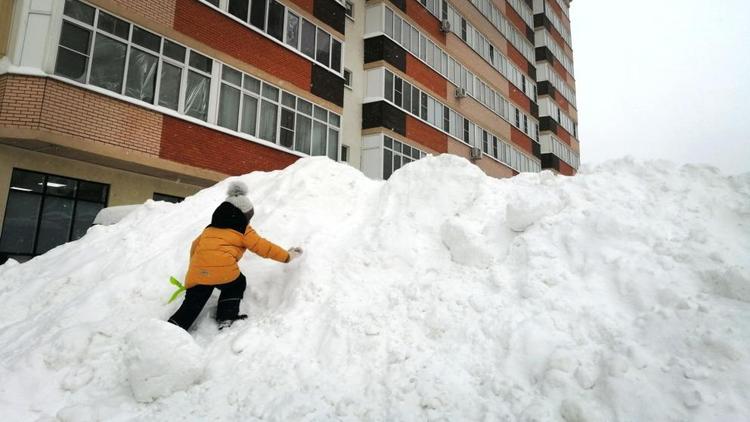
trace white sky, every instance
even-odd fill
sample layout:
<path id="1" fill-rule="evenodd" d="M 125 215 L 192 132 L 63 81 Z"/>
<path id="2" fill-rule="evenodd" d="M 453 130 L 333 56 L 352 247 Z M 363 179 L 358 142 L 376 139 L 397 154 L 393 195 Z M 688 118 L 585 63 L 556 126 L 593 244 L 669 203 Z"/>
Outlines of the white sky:
<path id="1" fill-rule="evenodd" d="M 677 163 L 706 163 L 719 167 L 726 175 L 750 171 L 750 0 L 574 0 L 571 6 L 572 31 L 577 88 L 582 163 L 593 163 L 628 155 L 641 159 L 664 158 Z"/>

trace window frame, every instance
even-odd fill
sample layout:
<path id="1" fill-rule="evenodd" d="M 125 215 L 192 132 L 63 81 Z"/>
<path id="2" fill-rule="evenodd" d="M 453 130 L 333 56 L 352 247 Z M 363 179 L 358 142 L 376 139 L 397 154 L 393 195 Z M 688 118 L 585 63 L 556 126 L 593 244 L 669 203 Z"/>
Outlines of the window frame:
<path id="1" fill-rule="evenodd" d="M 11 184 L 13 172 L 18 171 L 29 173 L 42 176 L 42 188 L 41 192 L 31 191 L 22 191 L 21 193 L 25 195 L 34 195 L 41 198 L 36 218 L 36 223 L 31 248 L 31 253 L 7 250 L 0 250 L 0 253 L 12 256 L 34 257 L 43 254 L 38 252 L 41 222 L 43 221 L 44 207 L 47 198 L 55 198 L 68 199 L 73 201 L 73 207 L 71 211 L 71 223 L 64 243 L 52 247 L 50 250 L 60 245 L 79 239 L 73 239 L 75 224 L 76 213 L 79 202 L 97 204 L 102 206 L 100 210 L 106 208 L 109 202 L 111 191 L 111 185 L 109 184 L 54 174 L 17 167 L 13 167 L 11 174 Z M 48 192 L 48 181 L 50 177 L 65 179 L 75 182 L 75 192 L 70 196 L 61 195 Z M 82 182 L 100 185 L 106 189 L 103 200 L 99 201 L 79 198 L 79 187 Z M 9 184 L 6 202 L 6 211 L 11 201 L 11 193 L 13 186 Z M 0 228 L 0 235 L 4 231 L 7 215 L 7 213 Z M 92 224 L 89 228 L 93 226 L 93 219 Z"/>

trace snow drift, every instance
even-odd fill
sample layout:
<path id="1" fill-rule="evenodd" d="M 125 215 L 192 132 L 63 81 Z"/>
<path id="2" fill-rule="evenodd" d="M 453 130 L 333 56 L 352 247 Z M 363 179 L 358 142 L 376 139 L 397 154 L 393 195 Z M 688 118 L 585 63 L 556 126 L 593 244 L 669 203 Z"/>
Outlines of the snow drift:
<path id="1" fill-rule="evenodd" d="M 213 322 L 214 297 L 188 338 L 161 323 L 180 303 L 165 304 L 172 291 L 168 276 L 184 276 L 190 244 L 225 195 L 227 180 L 176 205 L 149 201 L 116 225 L 93 227 L 83 239 L 55 249 L 27 263 L 0 267 L 0 412 L 6 420 L 119 421 L 129 420 L 358 421 L 621 421 L 748 420 L 750 414 L 750 175 L 728 177 L 709 167 L 653 162 L 644 164 L 625 159 L 586 169 L 573 179 L 544 172 L 500 180 L 489 178 L 463 159 L 447 155 L 426 158 L 398 170 L 388 182 L 371 181 L 352 168 L 322 159 L 304 159 L 284 171 L 243 175 L 256 209 L 253 225 L 264 236 L 285 247 L 301 245 L 306 253 L 288 266 L 246 254 L 240 264 L 249 284 L 242 310 L 250 319 L 220 333 Z"/>

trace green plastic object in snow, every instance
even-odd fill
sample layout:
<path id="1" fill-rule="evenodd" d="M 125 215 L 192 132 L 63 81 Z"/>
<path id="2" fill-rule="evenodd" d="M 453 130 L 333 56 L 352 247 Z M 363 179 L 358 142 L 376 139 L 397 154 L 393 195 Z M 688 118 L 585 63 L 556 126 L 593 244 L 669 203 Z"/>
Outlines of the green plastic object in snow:
<path id="1" fill-rule="evenodd" d="M 186 290 L 185 286 L 182 283 L 172 276 L 171 278 L 170 276 L 170 283 L 175 286 L 177 287 L 177 289 L 172 295 L 168 301 L 167 303 L 169 304 L 173 302 L 180 294 L 181 293 Z"/>

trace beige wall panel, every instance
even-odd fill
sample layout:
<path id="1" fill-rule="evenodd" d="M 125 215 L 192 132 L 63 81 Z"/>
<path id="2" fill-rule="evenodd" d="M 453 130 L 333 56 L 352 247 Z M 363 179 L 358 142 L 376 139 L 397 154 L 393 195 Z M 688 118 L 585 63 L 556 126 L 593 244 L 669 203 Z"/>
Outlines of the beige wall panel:
<path id="1" fill-rule="evenodd" d="M 13 168 L 18 168 L 85 180 L 95 182 L 109 184 L 110 190 L 108 206 L 138 204 L 152 198 L 154 192 L 170 195 L 184 197 L 191 195 L 201 189 L 197 186 L 173 182 L 152 177 L 74 160 L 12 147 L 0 144 L 0 219 L 4 216 L 11 176 Z"/>
<path id="2" fill-rule="evenodd" d="M 446 51 L 473 73 L 478 76 L 506 98 L 510 101 L 509 88 L 509 82 L 494 68 L 469 47 L 459 38 L 454 33 L 449 33 L 446 39 Z"/>
<path id="3" fill-rule="evenodd" d="M 480 103 L 476 100 L 468 96 L 457 100 L 453 94 L 453 90 L 449 87 L 449 93 L 448 97 L 445 101 L 447 105 L 475 123 L 503 138 L 504 140 L 509 141 L 511 134 L 511 127 L 509 123 Z"/>
<path id="4" fill-rule="evenodd" d="M 0 0 L 0 57 L 5 56 L 8 52 L 8 47 L 10 36 L 12 12 L 13 8 L 13 0 Z"/>
<path id="5" fill-rule="evenodd" d="M 501 178 L 512 177 L 514 174 L 511 169 L 496 161 L 488 157 L 485 156 L 481 159 L 472 162 L 476 165 L 488 175 L 492 177 Z M 448 145 L 448 153 L 466 157 L 470 157 L 470 151 L 468 146 L 457 141 L 453 141 L 449 140 Z"/>
<path id="6" fill-rule="evenodd" d="M 505 38 L 488 19 L 483 16 L 469 1 L 457 1 L 450 4 L 478 30 L 498 49 L 505 55 L 508 56 L 508 42 Z"/>

